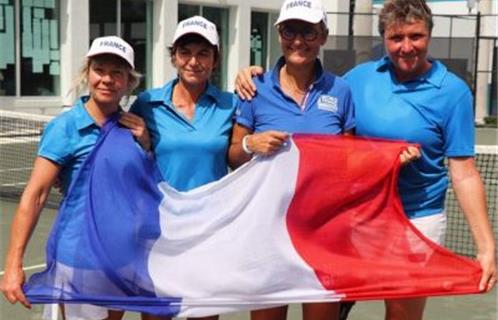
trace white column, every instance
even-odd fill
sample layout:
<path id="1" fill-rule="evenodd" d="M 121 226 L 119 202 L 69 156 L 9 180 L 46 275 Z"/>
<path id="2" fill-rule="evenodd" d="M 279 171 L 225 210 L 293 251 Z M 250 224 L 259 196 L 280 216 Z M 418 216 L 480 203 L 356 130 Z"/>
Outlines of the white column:
<path id="1" fill-rule="evenodd" d="M 475 121 L 478 123 L 483 123 L 483 118 L 488 115 L 489 97 L 489 93 L 491 78 L 489 73 L 479 72 L 476 74 L 477 78 L 477 84 L 475 96 Z M 478 44 L 479 48 L 478 63 L 478 71 L 491 70 L 492 68 L 492 63 L 491 58 L 493 49 L 491 45 L 493 43 L 489 40 L 480 40 Z M 481 17 L 481 27 L 480 25 L 481 35 L 491 35 L 492 33 L 490 26 L 493 22 L 489 16 L 487 17 Z M 479 10 L 484 15 L 492 13 L 492 8 L 491 1 L 479 1 Z"/>
<path id="2" fill-rule="evenodd" d="M 323 4 L 327 12 L 334 12 L 334 14 L 328 14 L 328 25 L 330 34 L 337 35 L 348 35 L 348 25 L 349 17 L 347 13 L 349 10 L 349 0 L 338 0 L 334 1 L 322 1 Z M 340 12 L 344 14 L 336 14 Z"/>
<path id="3" fill-rule="evenodd" d="M 161 86 L 168 81 L 176 76 L 176 71 L 170 62 L 168 48 L 171 44 L 174 34 L 178 19 L 178 0 L 154 0 L 153 15 L 153 38 L 152 61 L 152 86 L 157 87 Z"/>
<path id="4" fill-rule="evenodd" d="M 354 35 L 368 36 L 372 35 L 372 13 L 373 9 L 372 0 L 363 0 L 361 1 L 356 1 L 355 9 L 355 13 L 368 13 L 365 15 L 359 14 L 354 17 Z"/>
<path id="5" fill-rule="evenodd" d="M 372 36 L 372 14 L 373 6 L 371 0 L 363 0 L 361 1 L 356 1 L 355 9 L 354 22 L 353 28 L 354 36 Z M 358 41 L 355 47 L 355 64 L 357 65 L 360 63 L 370 59 L 370 55 L 372 50 L 371 44 L 367 41 Z M 360 13 L 368 13 L 364 15 Z"/>
<path id="6" fill-rule="evenodd" d="M 85 55 L 89 47 L 89 0 L 73 1 L 68 0 L 59 2 L 61 6 L 60 10 L 61 14 L 60 26 L 61 74 L 60 72 L 61 94 L 63 105 L 72 105 L 76 97 L 74 92 L 69 93 L 80 70 L 84 60 Z"/>
<path id="7" fill-rule="evenodd" d="M 240 69 L 248 66 L 250 62 L 250 45 L 251 9 L 250 5 L 245 2 L 241 2 L 238 6 L 231 6 L 229 10 L 229 25 L 234 27 L 230 29 L 229 36 L 228 50 L 224 50 L 223 54 L 228 54 L 227 83 L 227 90 L 233 91 L 236 74 Z"/>

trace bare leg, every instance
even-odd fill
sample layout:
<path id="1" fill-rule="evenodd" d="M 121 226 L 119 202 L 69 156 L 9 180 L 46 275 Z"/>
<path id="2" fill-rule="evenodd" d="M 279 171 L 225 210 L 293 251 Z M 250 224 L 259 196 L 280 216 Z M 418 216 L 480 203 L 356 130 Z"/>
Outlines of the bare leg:
<path id="1" fill-rule="evenodd" d="M 355 303 L 355 301 L 349 301 L 345 302 L 341 301 L 340 304 L 339 316 L 339 320 L 346 320 Z"/>
<path id="2" fill-rule="evenodd" d="M 281 307 L 268 308 L 270 309 L 255 310 L 251 311 L 251 320 L 286 320 L 288 306 L 279 306 Z"/>
<path id="3" fill-rule="evenodd" d="M 422 320 L 424 310 L 427 298 L 413 298 L 411 299 L 403 299 L 387 300 L 385 301 L 386 309 L 386 320 Z"/>
<path id="4" fill-rule="evenodd" d="M 187 318 L 187 320 L 218 320 L 219 318 L 218 314 L 213 316 L 204 317 L 194 318 Z"/>
<path id="5" fill-rule="evenodd" d="M 167 316 L 158 316 L 142 313 L 141 316 L 141 320 L 171 320 L 171 317 Z"/>
<path id="6" fill-rule="evenodd" d="M 59 307 L 62 315 L 62 319 L 65 320 L 66 320 L 65 313 L 65 309 L 63 304 L 59 304 Z"/>
<path id="7" fill-rule="evenodd" d="M 108 310 L 108 318 L 107 316 L 106 320 L 121 320 L 124 314 L 124 311 L 118 310 Z"/>
<path id="8" fill-rule="evenodd" d="M 339 320 L 339 311 L 340 305 L 337 301 L 337 303 L 327 302 L 322 303 L 304 303 L 302 307 L 303 309 L 303 320 Z"/>
<path id="9" fill-rule="evenodd" d="M 121 320 L 124 314 L 124 311 L 118 310 L 108 310 L 108 317 L 103 320 Z M 67 319 L 66 318 L 65 313 L 65 309 L 63 304 L 59 304 L 63 320 Z"/>

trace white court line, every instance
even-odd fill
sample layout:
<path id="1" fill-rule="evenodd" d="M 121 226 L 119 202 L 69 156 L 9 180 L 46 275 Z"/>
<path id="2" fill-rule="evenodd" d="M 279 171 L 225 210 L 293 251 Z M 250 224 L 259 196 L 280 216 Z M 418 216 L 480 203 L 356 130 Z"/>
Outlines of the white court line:
<path id="1" fill-rule="evenodd" d="M 39 265 L 27 266 L 29 267 L 24 267 L 23 270 L 26 271 L 32 270 L 39 269 L 46 267 L 46 264 L 37 264 Z M 0 271 L 0 276 L 2 276 L 5 272 L 6 271 Z"/>
<path id="2" fill-rule="evenodd" d="M 494 145 L 477 145 L 475 146 L 476 152 L 477 154 L 481 153 L 494 154 L 498 154 L 498 146 Z"/>
<path id="3" fill-rule="evenodd" d="M 32 168 L 32 166 L 28 167 L 24 167 L 14 168 L 4 169 L 0 169 L 0 173 L 9 172 L 15 172 L 20 171 L 31 170 Z"/>
<path id="4" fill-rule="evenodd" d="M 23 186 L 27 184 L 26 182 L 18 182 L 16 183 L 10 183 L 0 185 L 3 187 L 16 187 Z M 0 172 L 1 174 L 1 170 Z"/>
<path id="5" fill-rule="evenodd" d="M 40 140 L 40 136 L 32 137 L 23 137 L 13 138 L 1 137 L 0 135 L 0 145 L 11 144 L 19 144 L 31 142 L 37 142 Z"/>

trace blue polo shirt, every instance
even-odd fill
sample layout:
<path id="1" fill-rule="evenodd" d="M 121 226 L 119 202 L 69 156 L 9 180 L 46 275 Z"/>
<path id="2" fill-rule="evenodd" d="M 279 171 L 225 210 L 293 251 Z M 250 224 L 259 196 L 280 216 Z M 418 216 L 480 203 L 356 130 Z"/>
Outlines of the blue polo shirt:
<path id="1" fill-rule="evenodd" d="M 50 121 L 45 128 L 38 149 L 38 156 L 48 159 L 60 165 L 61 169 L 59 177 L 61 181 L 61 187 L 63 194 L 65 194 L 79 169 L 86 158 L 93 148 L 100 134 L 100 129 L 86 110 L 85 105 L 89 98 L 89 96 L 79 98 L 70 110 L 62 113 Z"/>
<path id="2" fill-rule="evenodd" d="M 250 101 L 238 101 L 236 122 L 255 132 L 260 132 L 270 130 L 277 130 L 293 133 L 340 134 L 355 127 L 353 102 L 348 84 L 340 78 L 328 72 L 324 71 L 319 60 L 316 60 L 316 74 L 315 79 L 308 91 L 303 108 L 290 97 L 284 93 L 280 85 L 279 76 L 280 69 L 286 63 L 282 56 L 272 70 L 254 79 L 257 90 L 256 96 Z"/>
<path id="3" fill-rule="evenodd" d="M 64 195 L 63 199 L 66 210 L 57 216 L 59 226 L 58 241 L 55 240 L 55 235 L 50 236 L 47 246 L 57 246 L 57 260 L 72 267 L 76 261 L 80 261 L 79 250 L 86 250 L 88 244 L 81 235 L 82 220 L 89 218 L 84 214 L 85 196 L 88 192 L 81 183 L 82 179 L 76 179 L 79 174 L 88 174 L 84 172 L 80 172 L 81 166 L 94 147 L 101 133 L 100 128 L 86 110 L 85 105 L 89 97 L 79 98 L 69 110 L 62 113 L 48 123 L 44 131 L 39 145 L 38 156 L 48 159 L 60 165 L 61 169 L 59 176 L 61 183 L 61 188 Z M 69 187 L 72 186 L 70 197 L 66 197 Z M 84 267 L 92 268 L 92 264 L 85 264 Z"/>
<path id="4" fill-rule="evenodd" d="M 472 95 L 467 85 L 438 61 L 432 61 L 432 68 L 413 81 L 399 83 L 395 77 L 392 64 L 385 56 L 382 60 L 359 65 L 346 74 L 345 78 L 351 87 L 356 108 L 357 134 L 363 136 L 402 140 L 420 144 L 422 153 L 421 158 L 403 167 L 399 179 L 399 191 L 405 211 L 410 218 L 432 215 L 443 211 L 446 191 L 448 185 L 447 170 L 444 163 L 445 157 L 461 157 L 474 156 L 474 129 L 472 101 Z"/>
<path id="5" fill-rule="evenodd" d="M 235 108 L 234 95 L 230 93 L 221 91 L 209 84 L 197 102 L 194 116 L 191 122 L 181 113 L 177 111 L 172 101 L 173 88 L 179 80 L 175 79 L 161 88 L 151 89 L 139 95 L 130 110 L 145 120 L 151 137 L 153 150 L 160 170 L 165 180 L 173 187 L 180 191 L 186 191 L 221 178 L 228 173 L 227 152 Z"/>

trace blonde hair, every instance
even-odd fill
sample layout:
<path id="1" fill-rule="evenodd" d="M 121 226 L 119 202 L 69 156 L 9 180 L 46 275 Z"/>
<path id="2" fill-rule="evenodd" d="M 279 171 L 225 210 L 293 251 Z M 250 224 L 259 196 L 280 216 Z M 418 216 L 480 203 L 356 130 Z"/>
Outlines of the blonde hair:
<path id="1" fill-rule="evenodd" d="M 87 57 L 84 62 L 77 77 L 75 79 L 71 88 L 68 93 L 68 95 L 74 93 L 77 98 L 87 91 L 88 87 L 88 75 L 91 63 L 99 56 L 94 57 Z M 131 68 L 128 64 L 123 61 L 123 65 L 128 71 L 128 87 L 125 96 L 126 104 L 130 96 L 139 85 L 142 75 L 135 70 Z"/>

